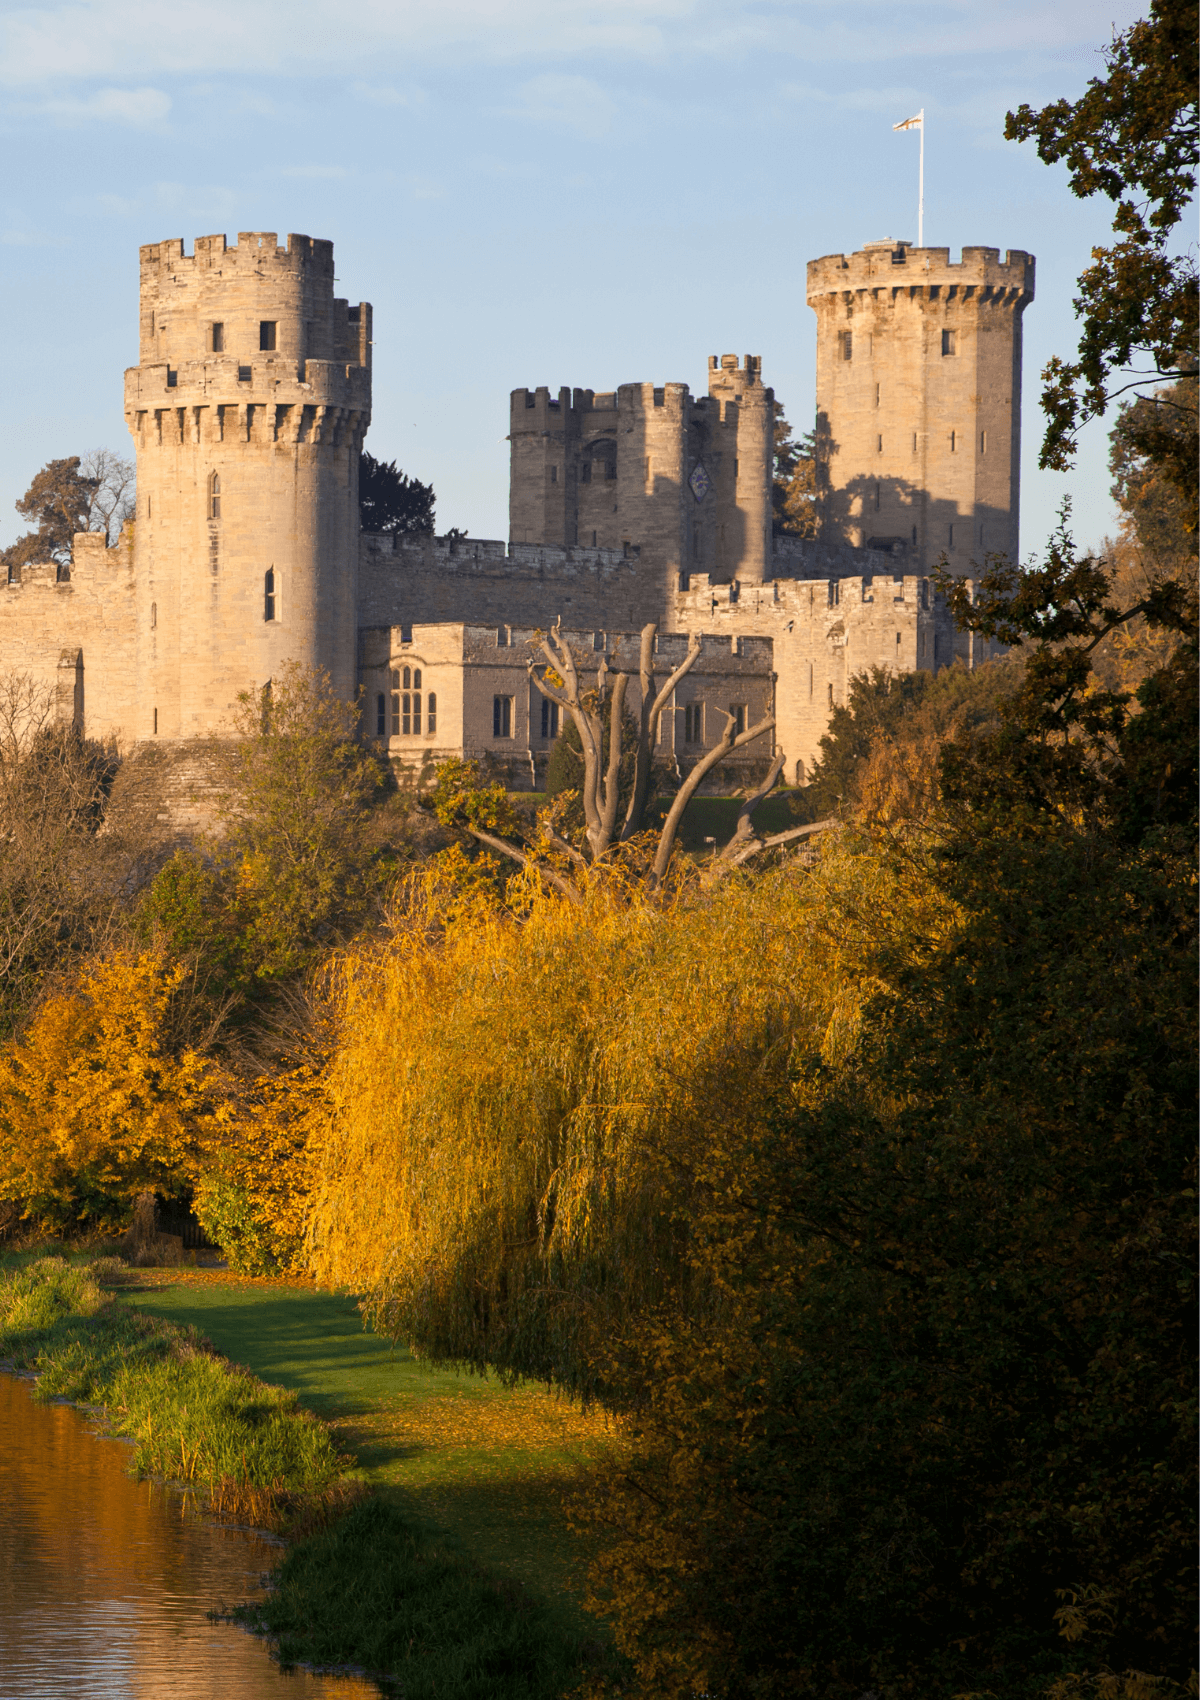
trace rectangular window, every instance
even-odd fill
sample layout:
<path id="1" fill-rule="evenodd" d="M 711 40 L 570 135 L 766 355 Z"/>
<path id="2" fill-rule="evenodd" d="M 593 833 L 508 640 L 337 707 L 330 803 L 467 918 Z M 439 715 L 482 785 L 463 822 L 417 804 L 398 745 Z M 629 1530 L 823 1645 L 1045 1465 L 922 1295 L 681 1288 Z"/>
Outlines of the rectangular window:
<path id="1" fill-rule="evenodd" d="M 735 736 L 739 736 L 746 731 L 746 704 L 731 704 L 729 710 L 733 718 Z"/>
<path id="2" fill-rule="evenodd" d="M 685 718 L 684 739 L 687 744 L 703 744 L 703 702 L 695 702 L 685 706 Z"/>
<path id="3" fill-rule="evenodd" d="M 273 567 L 264 574 L 264 622 L 273 622 L 276 618 L 276 579 Z"/>
<path id="4" fill-rule="evenodd" d="M 177 387 L 178 375 L 176 370 L 168 368 L 166 382 L 168 387 Z"/>
<path id="5" fill-rule="evenodd" d="M 941 334 L 941 350 L 942 356 L 951 356 L 956 354 L 956 331 L 951 329 L 944 329 Z"/>
<path id="6" fill-rule="evenodd" d="M 559 705 L 543 697 L 541 703 L 541 737 L 545 740 L 555 739 L 558 735 L 559 729 Z"/>
<path id="7" fill-rule="evenodd" d="M 841 348 L 841 356 L 844 361 L 849 361 L 852 359 L 853 347 L 853 334 L 849 331 L 845 331 L 840 334 Z"/>
<path id="8" fill-rule="evenodd" d="M 220 322 L 214 322 L 211 327 L 211 350 L 215 353 L 220 353 L 224 351 L 224 324 Z"/>
<path id="9" fill-rule="evenodd" d="M 427 697 L 426 728 L 427 733 L 432 734 L 437 731 L 437 710 L 436 693 L 430 692 Z"/>
<path id="10" fill-rule="evenodd" d="M 385 737 L 387 732 L 387 702 L 385 693 L 380 692 L 377 696 L 377 713 L 376 717 L 377 731 L 377 736 L 381 738 Z"/>
<path id="11" fill-rule="evenodd" d="M 244 365 L 239 365 L 238 370 L 238 377 L 237 381 L 240 383 L 250 383 L 252 379 L 252 367 Z"/>
<path id="12" fill-rule="evenodd" d="M 493 738 L 508 738 L 512 736 L 512 712 L 513 698 L 496 695 L 493 700 Z"/>
<path id="13" fill-rule="evenodd" d="M 687 592 L 690 587 L 690 574 L 686 571 L 680 571 L 678 578 L 678 588 L 680 592 Z"/>
<path id="14" fill-rule="evenodd" d="M 276 321 L 260 321 L 260 351 L 276 351 Z"/>

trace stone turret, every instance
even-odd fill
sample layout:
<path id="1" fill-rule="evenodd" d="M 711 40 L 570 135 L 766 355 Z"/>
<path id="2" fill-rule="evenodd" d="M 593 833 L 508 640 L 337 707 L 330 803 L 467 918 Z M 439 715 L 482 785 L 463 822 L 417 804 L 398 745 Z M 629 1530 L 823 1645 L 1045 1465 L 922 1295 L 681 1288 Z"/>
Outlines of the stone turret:
<path id="1" fill-rule="evenodd" d="M 190 257 L 179 239 L 141 248 L 140 364 L 125 373 L 125 413 L 137 451 L 138 497 L 135 537 L 138 704 L 134 737 L 180 738 L 226 730 L 239 692 L 264 686 L 288 661 L 325 668 L 343 699 L 354 695 L 356 668 L 359 456 L 371 407 L 371 307 L 335 298 L 332 243 L 292 234 L 281 248 L 274 232 L 245 232 L 231 248 L 223 235 L 198 238 Z"/>
<path id="2" fill-rule="evenodd" d="M 955 264 L 946 248 L 919 248 L 890 239 L 849 255 L 829 255 L 808 263 L 806 295 L 818 318 L 817 427 L 825 481 L 822 536 L 829 542 L 881 548 L 906 557 L 905 571 L 927 572 L 945 552 L 956 572 L 996 551 L 1018 559 L 1022 313 L 1034 296 L 1034 258 L 1025 252 L 966 246 Z"/>

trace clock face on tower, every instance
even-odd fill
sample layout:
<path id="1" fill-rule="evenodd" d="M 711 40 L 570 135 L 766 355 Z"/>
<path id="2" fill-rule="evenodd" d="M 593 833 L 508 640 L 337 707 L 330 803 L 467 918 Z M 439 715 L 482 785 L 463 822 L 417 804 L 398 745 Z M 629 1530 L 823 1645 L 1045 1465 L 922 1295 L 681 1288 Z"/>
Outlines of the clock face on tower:
<path id="1" fill-rule="evenodd" d="M 698 462 L 687 481 L 697 503 L 702 502 L 711 488 L 711 480 L 702 462 Z"/>

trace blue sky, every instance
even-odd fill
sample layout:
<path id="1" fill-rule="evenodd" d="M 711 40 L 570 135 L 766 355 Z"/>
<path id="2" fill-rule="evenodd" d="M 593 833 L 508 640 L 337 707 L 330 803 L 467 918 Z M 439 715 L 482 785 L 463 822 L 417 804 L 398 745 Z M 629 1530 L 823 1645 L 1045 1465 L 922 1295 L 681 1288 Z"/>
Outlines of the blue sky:
<path id="1" fill-rule="evenodd" d="M 1042 544 L 1064 492 L 1073 494 L 1078 539 L 1095 542 L 1113 525 L 1103 426 L 1091 427 L 1071 475 L 1038 472 L 1038 372 L 1052 354 L 1074 352 L 1073 281 L 1109 230 L 1108 203 L 1074 200 L 1064 174 L 1002 136 L 1006 108 L 1078 95 L 1103 66 L 1097 50 L 1145 9 L 1114 0 L 1102 11 L 1083 0 L 938 0 L 880 5 L 864 0 L 386 0 L 97 0 L 0 6 L 0 276 L 7 347 L 0 447 L 0 544 L 24 529 L 11 505 L 46 459 L 103 446 L 129 451 L 121 410 L 123 369 L 136 361 L 138 244 L 261 228 L 333 239 L 341 294 L 375 304 L 375 406 L 368 448 L 436 487 L 438 530 L 457 525 L 482 538 L 506 535 L 508 391 L 517 386 L 682 381 L 703 392 L 709 353 L 754 352 L 797 428 L 813 419 L 814 317 L 804 302 L 806 260 L 887 236 L 916 238 L 917 138 L 891 129 L 923 105 L 927 114 L 926 243 L 1026 248 L 1038 256 L 1038 298 L 1026 313 L 1022 554 Z"/>

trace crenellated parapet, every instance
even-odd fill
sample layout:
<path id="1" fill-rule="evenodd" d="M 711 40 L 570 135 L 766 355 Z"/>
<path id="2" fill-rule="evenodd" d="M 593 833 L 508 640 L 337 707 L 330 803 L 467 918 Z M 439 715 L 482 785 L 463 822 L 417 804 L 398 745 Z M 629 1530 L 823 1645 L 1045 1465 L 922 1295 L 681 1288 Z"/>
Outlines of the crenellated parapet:
<path id="1" fill-rule="evenodd" d="M 1009 250 L 1002 261 L 999 249 L 980 246 L 962 248 L 960 261 L 951 262 L 949 247 L 916 248 L 906 241 L 871 243 L 855 253 L 829 255 L 807 262 L 807 299 L 815 307 L 819 298 L 833 296 L 847 306 L 861 293 L 875 299 L 886 298 L 983 304 L 993 307 L 1023 307 L 1035 297 L 1035 259 L 1023 250 Z"/>

